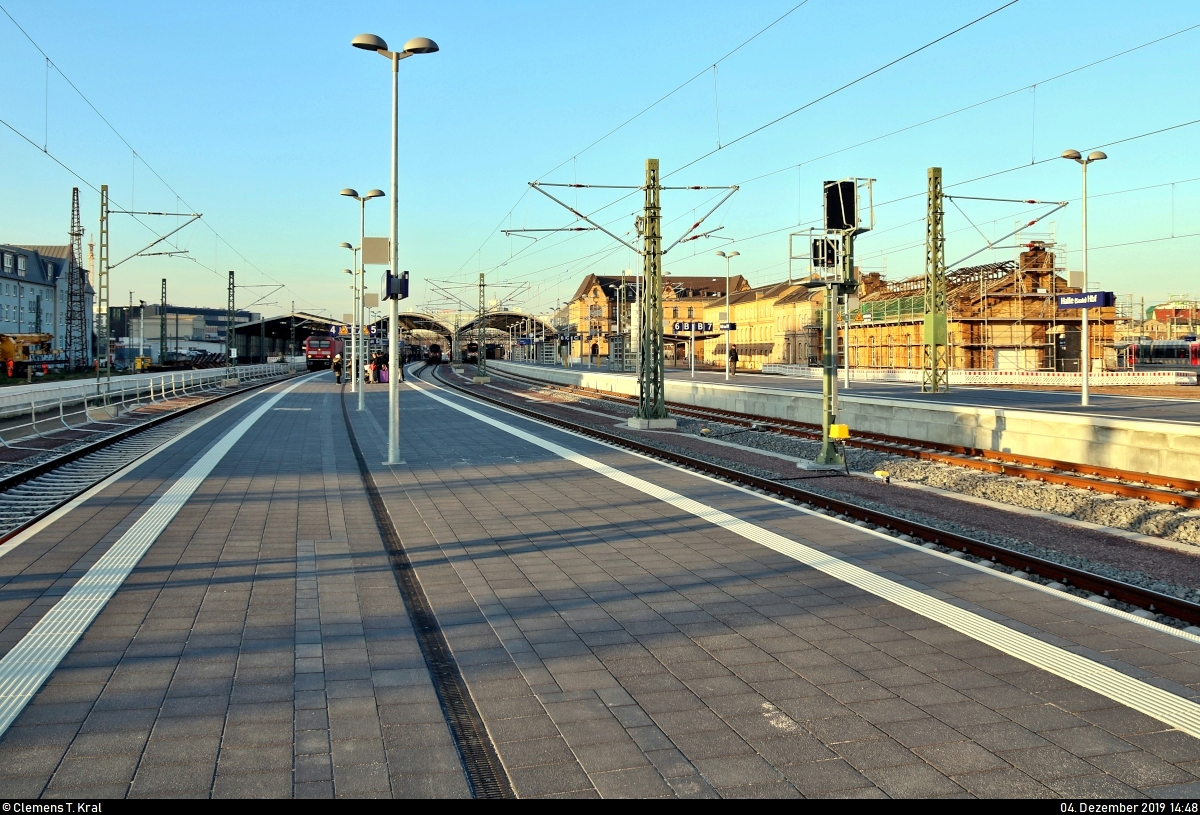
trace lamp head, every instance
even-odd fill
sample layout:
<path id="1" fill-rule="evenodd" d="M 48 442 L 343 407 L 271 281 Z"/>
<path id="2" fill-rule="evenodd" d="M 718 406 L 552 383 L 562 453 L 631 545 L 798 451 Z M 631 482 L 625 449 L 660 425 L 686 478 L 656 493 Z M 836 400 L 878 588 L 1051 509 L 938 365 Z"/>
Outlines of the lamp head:
<path id="1" fill-rule="evenodd" d="M 1064 151 L 1061 155 L 1062 158 L 1072 160 L 1078 161 L 1082 158 L 1079 150 L 1069 149 Z"/>
<path id="2" fill-rule="evenodd" d="M 438 45 L 431 39 L 423 37 L 416 37 L 406 42 L 403 49 L 404 52 L 412 54 L 424 54 L 437 52 L 439 49 Z"/>
<path id="3" fill-rule="evenodd" d="M 1088 161 L 1090 162 L 1102 160 L 1106 159 L 1107 155 L 1101 151 L 1094 151 L 1088 155 Z"/>
<path id="4" fill-rule="evenodd" d="M 716 250 L 715 254 L 720 257 L 726 257 L 726 253 L 725 252 L 721 250 Z"/>
<path id="5" fill-rule="evenodd" d="M 344 273 L 352 275 L 355 273 L 350 269 L 344 269 L 343 272 Z"/>
<path id="6" fill-rule="evenodd" d="M 341 248 L 353 250 L 354 248 L 350 243 L 346 242 L 342 242 L 338 247 Z"/>
<path id="7" fill-rule="evenodd" d="M 346 188 L 340 191 L 340 195 L 357 199 L 359 198 L 357 191 L 351 188 Z"/>
<path id="8" fill-rule="evenodd" d="M 739 252 L 735 251 L 733 251 L 726 256 L 730 258 L 734 257 L 739 256 Z"/>
<path id="9" fill-rule="evenodd" d="M 372 189 L 365 194 L 364 199 L 370 199 L 380 197 L 385 197 L 385 193 L 381 190 L 377 189 Z"/>
<path id="10" fill-rule="evenodd" d="M 387 44 L 383 39 L 373 34 L 365 33 L 353 38 L 351 44 L 357 48 L 370 51 L 387 51 Z"/>

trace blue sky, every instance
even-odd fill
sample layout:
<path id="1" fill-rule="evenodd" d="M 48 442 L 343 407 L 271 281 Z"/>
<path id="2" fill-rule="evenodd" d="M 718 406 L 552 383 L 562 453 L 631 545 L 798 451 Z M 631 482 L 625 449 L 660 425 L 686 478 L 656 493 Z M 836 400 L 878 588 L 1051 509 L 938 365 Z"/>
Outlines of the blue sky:
<path id="1" fill-rule="evenodd" d="M 247 285 L 285 284 L 263 311 L 317 307 L 339 316 L 349 305 L 346 240 L 357 241 L 357 204 L 336 194 L 343 186 L 388 188 L 390 77 L 386 61 L 348 46 L 353 35 L 370 30 L 397 45 L 418 34 L 438 40 L 441 52 L 404 61 L 401 79 L 401 259 L 413 273 L 415 304 L 446 305 L 430 281 L 475 300 L 464 288 L 485 271 L 490 282 L 529 284 L 515 302 L 542 311 L 564 300 L 586 272 L 613 273 L 635 265 L 630 253 L 595 232 L 553 235 L 536 242 L 497 234 L 497 228 L 570 226 L 571 216 L 525 186 L 531 179 L 637 185 L 647 156 L 659 158 L 665 175 L 718 147 L 740 136 L 1002 5 L 1004 0 L 945 2 L 845 2 L 810 0 L 713 68 L 714 63 L 792 8 L 797 1 L 743 3 L 692 2 L 324 3 L 0 2 L 134 149 L 137 157 L 47 64 L 12 21 L 0 13 L 0 117 L 38 145 L 0 126 L 0 242 L 65 243 L 73 177 L 53 156 L 95 186 L 108 183 L 115 204 L 139 209 L 203 211 L 205 223 L 181 231 L 178 242 L 194 259 L 138 258 L 113 271 L 113 300 L 156 299 L 164 276 L 173 302 L 223 306 L 227 268 Z M 948 192 L 984 197 L 1072 201 L 1038 229 L 1054 227 L 1075 269 L 1080 265 L 1079 167 L 1062 159 L 1024 166 L 1072 147 L 1084 150 L 1200 118 L 1200 28 L 1052 81 L 1054 76 L 1200 23 L 1195 2 L 1069 4 L 1023 0 L 982 22 L 669 177 L 672 184 L 742 185 L 741 191 L 710 220 L 742 255 L 735 266 L 756 285 L 787 278 L 787 233 L 821 215 L 820 181 L 850 176 L 876 178 L 877 229 L 858 242 L 860 265 L 899 278 L 921 272 L 926 167 L 943 166 Z M 1106 147 L 1110 158 L 1090 170 L 1090 274 L 1098 286 L 1154 302 L 1179 291 L 1200 295 L 1196 248 L 1200 218 L 1200 124 Z M 994 239 L 1045 208 L 965 200 L 946 215 L 951 260 L 984 245 L 967 218 Z M 674 274 L 723 274 L 716 251 L 729 241 L 694 241 L 666 256 Z M 713 192 L 670 192 L 663 197 L 667 237 L 682 233 Z M 113 223 L 113 259 L 132 253 L 155 236 L 125 215 Z M 623 235 L 640 203 L 636 193 L 597 215 Z M 578 208 L 591 213 L 621 197 L 612 190 L 581 190 Z M 857 147 L 853 145 L 1003 94 L 997 101 Z M 387 202 L 368 203 L 368 234 L 387 234 Z M 700 77 L 597 145 L 597 139 L 698 73 Z M 98 196 L 84 186 L 84 224 L 95 230 Z M 1012 171 L 951 189 L 949 185 L 1003 170 Z M 1011 258 L 1012 250 L 997 250 L 980 261 Z M 269 291 L 239 291 L 240 304 Z"/>

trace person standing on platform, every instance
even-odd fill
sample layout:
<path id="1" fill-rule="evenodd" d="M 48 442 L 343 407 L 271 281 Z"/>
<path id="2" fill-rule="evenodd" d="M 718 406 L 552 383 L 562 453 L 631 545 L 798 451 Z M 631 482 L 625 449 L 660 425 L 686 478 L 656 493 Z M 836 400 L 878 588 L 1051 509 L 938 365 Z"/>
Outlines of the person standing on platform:
<path id="1" fill-rule="evenodd" d="M 336 378 L 336 384 L 341 384 L 342 380 L 342 373 L 343 369 L 342 358 L 340 354 L 334 356 L 334 358 L 331 366 Z"/>
<path id="2" fill-rule="evenodd" d="M 737 364 L 739 359 L 738 351 L 735 345 L 731 345 L 729 350 L 728 357 L 730 372 L 730 376 L 732 377 L 736 375 Z"/>

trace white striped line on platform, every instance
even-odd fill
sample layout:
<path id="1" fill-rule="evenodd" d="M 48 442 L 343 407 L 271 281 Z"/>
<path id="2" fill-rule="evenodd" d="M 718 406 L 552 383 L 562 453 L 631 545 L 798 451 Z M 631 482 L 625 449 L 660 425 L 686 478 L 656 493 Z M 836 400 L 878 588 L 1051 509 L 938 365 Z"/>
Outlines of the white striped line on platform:
<path id="1" fill-rule="evenodd" d="M 224 456 L 260 418 L 287 394 L 310 380 L 311 376 L 297 381 L 269 398 L 222 437 L 140 517 L 0 661 L 0 736 L 4 733 L 118 589 L 149 548 Z"/>
<path id="2" fill-rule="evenodd" d="M 995 649 L 1154 718 L 1194 737 L 1200 738 L 1200 705 L 1123 673 L 883 577 L 818 550 L 647 481 L 447 399 L 426 388 L 412 388 L 421 394 L 504 432 L 542 448 L 562 458 L 793 559 L 848 584 L 947 627 Z"/>

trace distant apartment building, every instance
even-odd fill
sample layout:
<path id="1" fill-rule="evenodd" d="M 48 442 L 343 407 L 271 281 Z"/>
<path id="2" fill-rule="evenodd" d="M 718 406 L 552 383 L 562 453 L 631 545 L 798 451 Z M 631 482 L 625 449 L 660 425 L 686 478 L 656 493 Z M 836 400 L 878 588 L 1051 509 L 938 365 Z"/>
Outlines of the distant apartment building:
<path id="1" fill-rule="evenodd" d="M 72 248 L 68 245 L 0 245 L 0 333 L 15 334 L 43 333 L 52 335 L 54 350 L 63 350 L 66 335 L 68 279 L 72 258 Z M 84 334 L 89 363 L 92 358 L 94 291 L 88 283 L 85 292 Z"/>

